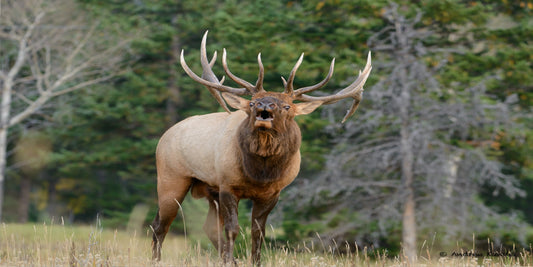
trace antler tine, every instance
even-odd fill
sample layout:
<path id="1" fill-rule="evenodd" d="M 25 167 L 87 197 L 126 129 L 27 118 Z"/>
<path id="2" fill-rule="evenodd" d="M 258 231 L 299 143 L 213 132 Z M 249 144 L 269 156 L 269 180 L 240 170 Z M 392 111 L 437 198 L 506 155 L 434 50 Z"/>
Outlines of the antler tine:
<path id="1" fill-rule="evenodd" d="M 371 63 L 371 52 L 369 52 L 367 58 L 367 62 L 363 71 L 359 71 L 359 74 L 357 79 L 351 84 L 347 87 L 338 92 L 337 94 L 342 95 L 353 94 L 358 91 L 361 90 L 362 92 L 364 86 L 372 68 Z M 330 103 L 333 103 L 337 101 L 338 100 L 332 100 L 335 101 Z"/>
<path id="2" fill-rule="evenodd" d="M 298 96 L 321 88 L 328 83 L 333 74 L 335 61 L 335 58 L 333 58 L 330 65 L 329 71 L 325 79 L 315 85 L 302 88 L 299 89 L 294 91 L 294 96 Z"/>
<path id="3" fill-rule="evenodd" d="M 224 69 L 227 75 L 234 81 L 238 84 L 246 88 L 251 94 L 255 94 L 257 91 L 254 85 L 234 75 L 229 69 L 227 63 L 227 55 L 225 47 L 223 50 L 223 54 L 222 61 Z"/>
<path id="4" fill-rule="evenodd" d="M 345 122 L 347 118 L 351 116 L 356 110 L 359 104 L 362 99 L 363 87 L 372 69 L 371 62 L 371 54 L 369 51 L 367 59 L 367 62 L 362 72 L 360 72 L 358 77 L 352 84 L 333 95 L 318 97 L 306 95 L 302 93 L 300 95 L 296 95 L 293 99 L 305 102 L 316 101 L 321 101 L 325 104 L 331 104 L 343 99 L 348 98 L 353 98 L 354 100 L 351 107 L 347 112 L 342 122 Z"/>
<path id="5" fill-rule="evenodd" d="M 200 49 L 200 61 L 202 64 L 202 77 L 200 77 L 193 72 L 189 67 L 185 61 L 184 50 L 181 50 L 180 60 L 181 66 L 187 75 L 197 82 L 207 87 L 210 91 L 214 89 L 222 92 L 226 92 L 238 95 L 245 95 L 250 93 L 244 88 L 235 88 L 228 86 L 222 85 L 211 69 L 210 65 L 215 61 L 215 56 L 211 63 L 207 59 L 207 55 L 205 47 L 205 44 L 207 36 L 207 30 L 202 39 L 202 45 Z"/>
<path id="6" fill-rule="evenodd" d="M 211 87 L 223 92 L 227 92 L 232 93 L 238 95 L 245 95 L 249 94 L 247 90 L 244 88 L 235 88 L 227 86 L 220 84 L 220 82 L 217 83 L 209 81 L 200 77 L 193 72 L 189 67 L 185 61 L 184 56 L 184 50 L 182 50 L 180 57 L 180 62 L 184 70 L 192 79 L 201 84 L 208 87 Z"/>
<path id="7" fill-rule="evenodd" d="M 258 79 L 255 86 L 256 91 L 264 91 L 263 85 L 264 75 L 264 67 L 261 58 L 261 53 L 259 53 L 257 57 L 259 68 Z"/>
<path id="8" fill-rule="evenodd" d="M 221 92 L 216 89 L 211 87 L 207 87 L 207 88 L 211 94 L 223 108 L 223 109 L 229 113 L 231 113 L 226 103 L 222 97 Z M 209 68 L 211 71 L 211 69 L 214 65 L 216 61 L 217 55 L 217 51 L 215 51 L 211 60 L 208 64 L 209 64 Z M 207 56 L 206 53 L 201 54 L 201 61 L 207 60 Z M 206 75 L 205 72 L 202 72 L 202 78 L 206 79 L 205 78 Z M 223 76 L 219 82 L 221 84 L 223 84 L 224 80 Z M 212 77 L 215 77 L 215 81 L 219 81 L 218 80 L 214 74 L 214 72 Z M 205 46 L 203 45 L 202 45 L 204 49 L 200 49 L 205 51 Z"/>
<path id="9" fill-rule="evenodd" d="M 219 82 L 218 80 L 212 71 L 212 67 L 213 67 L 216 61 L 217 55 L 217 51 L 215 51 L 211 60 L 208 64 L 209 64 L 209 69 L 205 64 L 207 60 L 206 43 L 207 35 L 208 31 L 207 30 L 202 39 L 201 46 L 201 62 L 203 70 L 202 74 L 202 78 L 206 78 L 207 75 L 209 80 L 223 84 L 224 80 L 224 76 Z M 214 88 L 208 86 L 207 88 L 211 94 L 216 100 L 223 108 L 226 112 L 231 113 L 229 109 L 220 92 Z"/>
<path id="10" fill-rule="evenodd" d="M 302 53 L 292 70 L 288 79 L 286 82 L 284 80 L 285 88 L 285 93 L 291 95 L 293 95 L 293 84 L 295 77 L 296 72 L 299 67 L 303 61 L 304 53 Z"/>
<path id="11" fill-rule="evenodd" d="M 216 51 L 214 54 L 213 58 L 210 63 L 208 60 L 206 49 L 206 42 L 208 31 L 206 31 L 203 36 L 202 38 L 200 52 L 200 58 L 202 69 L 202 78 L 215 83 L 219 82 L 219 80 L 211 69 L 212 65 L 216 59 Z"/>
<path id="12" fill-rule="evenodd" d="M 285 88 L 287 87 L 287 82 L 283 76 L 281 76 L 282 81 Z"/>
<path id="13" fill-rule="evenodd" d="M 211 60 L 209 63 L 210 68 L 212 68 L 214 65 L 216 61 L 217 57 L 217 51 L 215 51 Z"/>

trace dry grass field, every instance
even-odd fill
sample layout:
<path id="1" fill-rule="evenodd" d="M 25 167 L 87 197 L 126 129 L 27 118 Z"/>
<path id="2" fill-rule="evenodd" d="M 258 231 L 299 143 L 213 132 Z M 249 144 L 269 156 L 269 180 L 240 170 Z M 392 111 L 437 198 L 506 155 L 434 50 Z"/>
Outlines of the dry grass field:
<path id="1" fill-rule="evenodd" d="M 26 224 L 0 224 L 0 266 L 164 266 L 223 266 L 214 249 L 202 245 L 194 238 L 172 235 L 168 236 L 163 247 L 162 261 L 155 264 L 150 260 L 151 242 L 150 229 L 142 233 L 131 231 L 106 229 L 98 225 L 88 226 L 71 226 L 60 223 Z M 371 252 L 365 248 L 358 249 L 354 252 L 341 254 L 332 249 L 322 248 L 320 244 L 303 243 L 294 247 L 273 247 L 267 243 L 263 252 L 263 266 L 283 266 L 533 266 L 533 258 L 530 250 L 525 250 L 514 256 L 489 257 L 485 256 L 453 256 L 441 257 L 424 243 L 419 256 L 419 261 L 415 264 L 409 264 L 400 257 L 391 257 L 382 252 Z M 239 266 L 251 266 L 248 242 L 241 242 L 237 257 Z"/>

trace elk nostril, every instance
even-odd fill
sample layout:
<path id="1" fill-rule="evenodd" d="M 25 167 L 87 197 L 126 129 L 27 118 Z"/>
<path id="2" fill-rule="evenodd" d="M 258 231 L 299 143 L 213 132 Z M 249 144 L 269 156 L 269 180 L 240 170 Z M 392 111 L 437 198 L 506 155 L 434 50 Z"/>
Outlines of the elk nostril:
<path id="1" fill-rule="evenodd" d="M 276 105 L 272 103 L 267 106 L 271 109 L 273 109 L 277 106 Z"/>

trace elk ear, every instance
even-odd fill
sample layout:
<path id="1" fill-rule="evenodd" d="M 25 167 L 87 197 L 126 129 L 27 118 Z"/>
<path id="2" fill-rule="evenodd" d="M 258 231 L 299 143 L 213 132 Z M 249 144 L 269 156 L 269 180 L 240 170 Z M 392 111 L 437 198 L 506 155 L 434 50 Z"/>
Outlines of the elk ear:
<path id="1" fill-rule="evenodd" d="M 226 102 L 232 107 L 239 110 L 248 111 L 249 109 L 249 103 L 250 101 L 246 99 L 230 93 L 224 92 L 223 91 L 222 95 Z"/>
<path id="2" fill-rule="evenodd" d="M 312 112 L 317 108 L 323 104 L 323 102 L 321 101 L 314 101 L 310 102 L 306 102 L 294 104 L 295 108 L 295 115 L 304 115 L 308 114 Z"/>

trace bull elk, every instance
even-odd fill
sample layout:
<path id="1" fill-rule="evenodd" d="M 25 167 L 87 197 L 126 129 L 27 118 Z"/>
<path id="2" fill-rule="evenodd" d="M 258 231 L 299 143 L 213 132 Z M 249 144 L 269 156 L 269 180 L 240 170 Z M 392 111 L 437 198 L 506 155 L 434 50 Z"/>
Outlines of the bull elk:
<path id="1" fill-rule="evenodd" d="M 189 189 L 193 198 L 207 198 L 209 205 L 207 218 L 203 228 L 225 262 L 234 261 L 233 254 L 234 243 L 239 231 L 237 216 L 238 203 L 242 199 L 251 199 L 253 204 L 252 213 L 252 262 L 260 266 L 260 252 L 264 236 L 267 217 L 278 201 L 281 190 L 292 182 L 298 174 L 301 160 L 300 155 L 301 132 L 294 118 L 299 115 L 309 114 L 319 106 L 333 103 L 346 98 L 353 98 L 353 103 L 344 118 L 343 122 L 354 113 L 362 99 L 363 87 L 371 71 L 371 58 L 369 52 L 366 66 L 353 83 L 335 94 L 324 96 L 311 96 L 307 94 L 324 86 L 332 77 L 334 66 L 333 58 L 326 78 L 317 84 L 295 90 L 293 84 L 296 72 L 303 59 L 303 53 L 293 68 L 287 80 L 283 78 L 284 92 L 266 92 L 263 87 L 264 70 L 260 53 L 257 58 L 259 67 L 258 79 L 254 85 L 232 74 L 228 68 L 225 48 L 223 52 L 222 62 L 226 75 L 242 88 L 236 88 L 223 85 L 224 79 L 219 80 L 211 69 L 216 60 L 216 52 L 210 62 L 206 53 L 206 31 L 201 42 L 201 63 L 203 70 L 201 77 L 197 76 L 188 66 L 184 59 L 182 49 L 180 60 L 182 67 L 191 78 L 207 88 L 226 112 L 213 113 L 205 115 L 191 117 L 176 124 L 166 131 L 159 141 L 156 152 L 158 201 L 159 207 L 158 212 L 152 224 L 153 233 L 152 256 L 154 260 L 160 260 L 162 243 Z M 251 95 L 251 101 L 239 96 L 243 95 Z M 238 111 L 231 112 L 225 102 Z"/>

